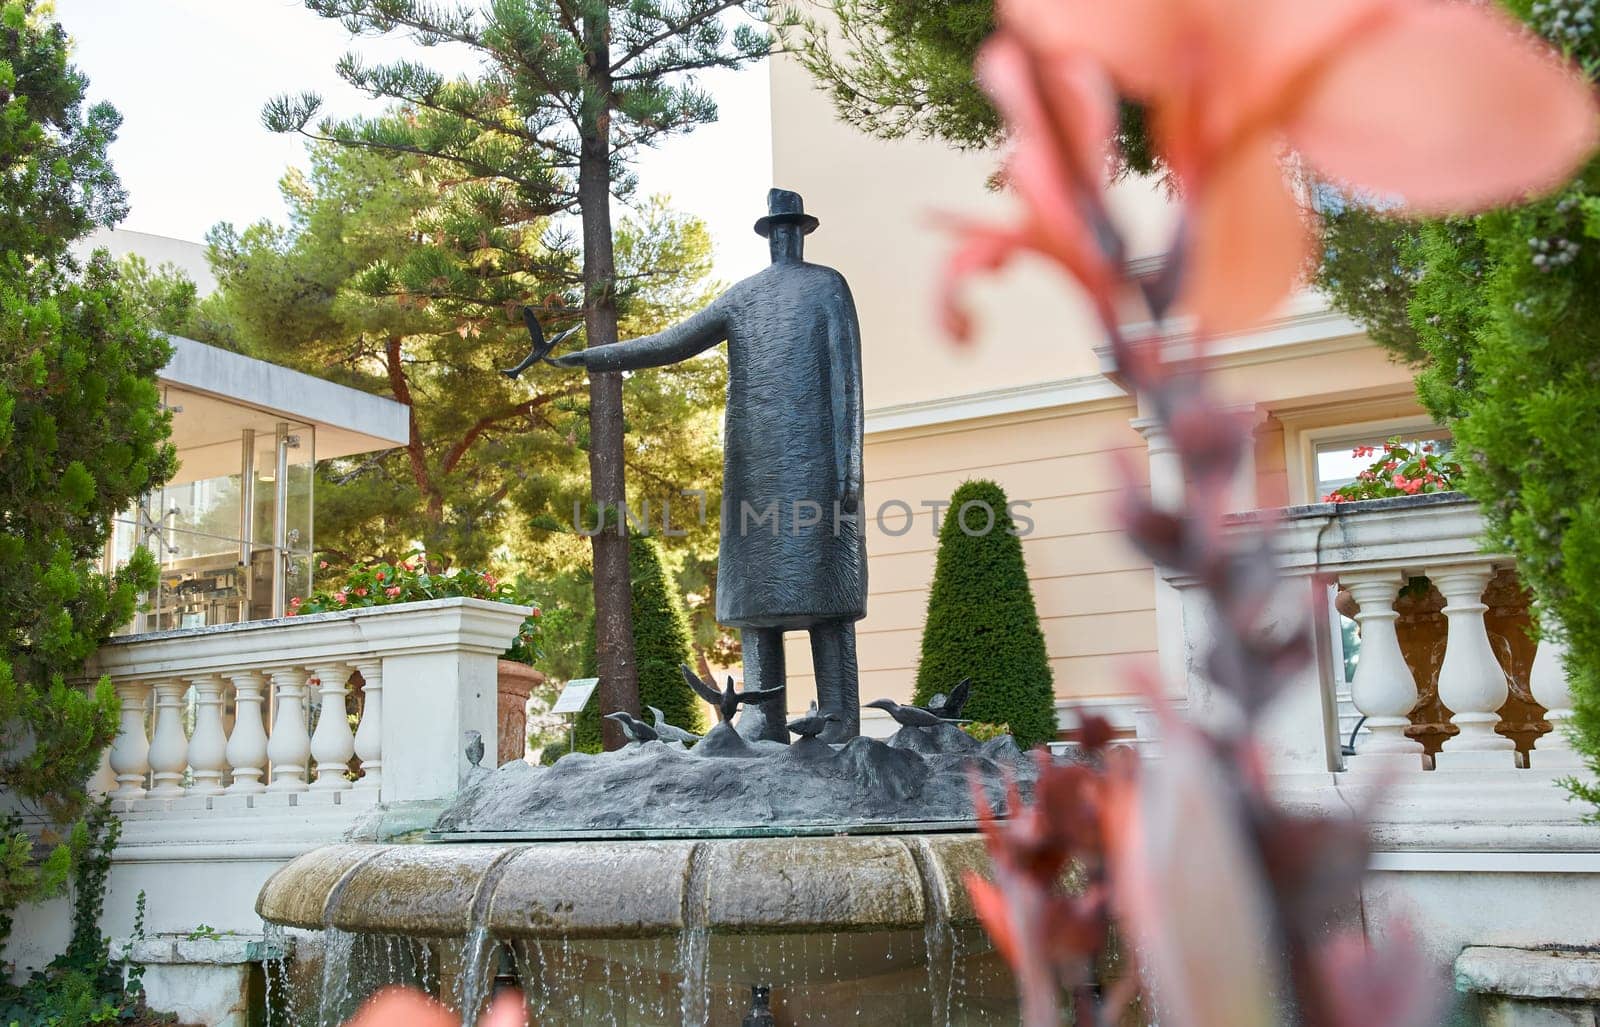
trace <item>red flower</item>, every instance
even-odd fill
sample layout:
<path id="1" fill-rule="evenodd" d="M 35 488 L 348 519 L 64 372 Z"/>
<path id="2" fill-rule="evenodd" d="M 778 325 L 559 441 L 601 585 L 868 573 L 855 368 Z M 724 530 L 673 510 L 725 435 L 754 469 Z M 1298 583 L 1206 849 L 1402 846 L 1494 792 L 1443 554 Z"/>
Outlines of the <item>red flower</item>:
<path id="1" fill-rule="evenodd" d="M 485 584 L 491 588 L 496 586 L 497 580 L 493 575 L 485 571 L 482 575 L 482 579 Z"/>
<path id="2" fill-rule="evenodd" d="M 298 607 L 301 603 L 303 599 L 299 596 L 295 596 L 290 599 L 289 604 L 292 607 Z"/>
<path id="3" fill-rule="evenodd" d="M 380 582 L 385 580 L 385 573 L 381 570 L 375 571 L 375 579 Z"/>
<path id="4" fill-rule="evenodd" d="M 532 611 L 531 616 L 537 618 L 541 616 L 541 610 L 535 607 Z"/>
<path id="5" fill-rule="evenodd" d="M 368 589 L 364 587 L 359 587 L 354 590 L 354 594 L 360 597 L 365 597 L 368 593 Z"/>
<path id="6" fill-rule="evenodd" d="M 318 563 L 318 569 L 327 569 L 329 565 L 327 561 L 323 560 Z"/>
<path id="7" fill-rule="evenodd" d="M 347 598 L 343 590 L 335 593 L 333 597 L 336 604 L 343 605 L 347 602 Z"/>
<path id="8" fill-rule="evenodd" d="M 385 594 L 390 597 L 399 596 L 402 590 L 399 586 L 392 586 L 385 589 Z"/>

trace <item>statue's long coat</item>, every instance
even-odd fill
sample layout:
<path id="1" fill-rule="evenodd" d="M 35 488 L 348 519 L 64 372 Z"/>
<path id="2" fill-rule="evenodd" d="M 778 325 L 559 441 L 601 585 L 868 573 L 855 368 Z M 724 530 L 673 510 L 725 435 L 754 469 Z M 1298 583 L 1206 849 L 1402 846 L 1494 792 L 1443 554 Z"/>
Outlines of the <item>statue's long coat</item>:
<path id="1" fill-rule="evenodd" d="M 587 351 L 586 364 L 593 371 L 633 370 L 681 361 L 726 339 L 728 346 L 729 380 L 724 437 L 725 457 L 716 613 L 718 621 L 728 626 L 803 628 L 819 621 L 861 618 L 866 608 L 866 558 L 862 524 L 862 413 L 859 323 L 845 278 L 831 268 L 794 261 L 776 263 L 733 286 L 697 315 L 657 334 Z"/>

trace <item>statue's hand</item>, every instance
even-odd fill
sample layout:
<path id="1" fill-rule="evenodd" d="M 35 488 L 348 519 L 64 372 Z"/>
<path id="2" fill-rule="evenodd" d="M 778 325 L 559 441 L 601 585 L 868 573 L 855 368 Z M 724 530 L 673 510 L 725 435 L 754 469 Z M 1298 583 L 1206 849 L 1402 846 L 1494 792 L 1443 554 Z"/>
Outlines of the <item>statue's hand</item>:
<path id="1" fill-rule="evenodd" d="M 557 357 L 549 358 L 548 362 L 554 366 L 565 368 L 578 368 L 587 366 L 586 360 L 587 350 L 576 350 Z"/>

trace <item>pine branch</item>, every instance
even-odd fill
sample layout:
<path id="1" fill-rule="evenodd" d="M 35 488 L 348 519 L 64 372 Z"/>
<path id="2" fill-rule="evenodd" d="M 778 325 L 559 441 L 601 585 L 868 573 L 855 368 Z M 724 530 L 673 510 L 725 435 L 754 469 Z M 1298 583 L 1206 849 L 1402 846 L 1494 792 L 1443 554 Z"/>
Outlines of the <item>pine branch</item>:
<path id="1" fill-rule="evenodd" d="M 446 454 L 442 464 L 442 473 L 451 473 L 469 449 L 484 432 L 498 424 L 516 417 L 525 416 L 557 399 L 574 395 L 587 390 L 587 385 L 581 382 L 566 388 L 541 395 L 481 418 L 471 426 Z"/>

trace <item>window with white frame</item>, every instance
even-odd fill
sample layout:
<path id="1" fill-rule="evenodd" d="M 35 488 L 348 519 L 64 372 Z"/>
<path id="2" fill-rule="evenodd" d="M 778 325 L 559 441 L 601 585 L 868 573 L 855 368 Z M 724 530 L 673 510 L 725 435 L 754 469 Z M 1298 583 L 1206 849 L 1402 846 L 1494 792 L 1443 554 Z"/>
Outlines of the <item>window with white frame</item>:
<path id="1" fill-rule="evenodd" d="M 1453 448 L 1454 442 L 1449 432 L 1438 428 L 1431 427 L 1407 432 L 1366 434 L 1353 438 L 1337 438 L 1315 442 L 1311 470 L 1314 476 L 1310 495 L 1319 498 L 1354 481 L 1359 473 L 1371 466 L 1386 444 L 1396 439 L 1410 448 L 1421 447 L 1429 452 L 1448 455 Z"/>

